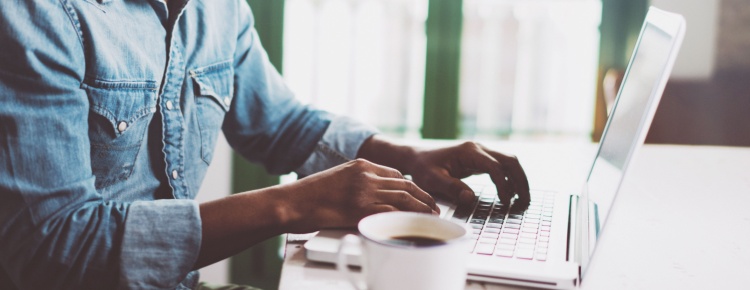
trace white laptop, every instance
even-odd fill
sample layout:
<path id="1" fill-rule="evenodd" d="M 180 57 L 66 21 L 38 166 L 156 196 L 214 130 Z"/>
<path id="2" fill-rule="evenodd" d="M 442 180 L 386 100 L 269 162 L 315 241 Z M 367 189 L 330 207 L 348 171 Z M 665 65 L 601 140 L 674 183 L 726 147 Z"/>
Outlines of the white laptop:
<path id="1" fill-rule="evenodd" d="M 468 223 L 474 230 L 475 243 L 467 251 L 471 256 L 468 266 L 468 279 L 473 280 L 553 289 L 577 287 L 581 282 L 621 182 L 636 151 L 643 143 L 680 47 L 685 31 L 685 22 L 682 16 L 651 7 L 648 12 L 616 100 L 611 112 L 587 179 L 580 193 L 571 195 L 559 192 L 532 191 L 530 206 L 523 212 L 502 210 L 494 186 L 486 175 L 465 180 L 477 193 L 477 201 L 472 205 L 457 207 L 440 201 L 441 217 L 460 223 Z M 339 239 L 348 231 L 324 230 L 305 243 L 306 257 L 312 261 L 335 262 Z M 359 252 L 347 253 L 348 263 L 359 265 Z"/>

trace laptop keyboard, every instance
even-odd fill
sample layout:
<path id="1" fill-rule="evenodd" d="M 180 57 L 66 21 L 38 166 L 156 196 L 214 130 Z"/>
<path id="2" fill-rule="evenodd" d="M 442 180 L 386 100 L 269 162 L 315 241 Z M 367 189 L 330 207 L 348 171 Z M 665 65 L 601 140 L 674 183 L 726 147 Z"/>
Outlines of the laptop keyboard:
<path id="1" fill-rule="evenodd" d="M 523 212 L 515 212 L 507 205 L 501 204 L 493 187 L 476 188 L 472 186 L 477 194 L 477 201 L 472 205 L 460 206 L 456 209 L 452 218 L 458 222 L 468 223 L 473 231 L 473 241 L 469 251 L 474 254 L 492 256 L 500 258 L 512 258 L 528 260 L 546 261 L 552 223 L 552 217 L 554 205 L 554 192 L 531 192 L 531 197 L 528 209 Z"/>

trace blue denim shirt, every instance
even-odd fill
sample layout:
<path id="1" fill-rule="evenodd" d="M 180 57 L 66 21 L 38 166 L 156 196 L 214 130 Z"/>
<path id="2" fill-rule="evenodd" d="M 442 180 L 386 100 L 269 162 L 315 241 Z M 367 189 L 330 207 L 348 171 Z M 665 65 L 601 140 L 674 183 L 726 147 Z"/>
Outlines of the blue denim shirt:
<path id="1" fill-rule="evenodd" d="M 355 157 L 359 145 L 375 131 L 365 125 L 299 104 L 268 60 L 255 31 L 251 12 L 244 0 L 194 0 L 178 3 L 183 7 L 172 25 L 166 4 L 158 0 L 9 0 L 0 2 L 0 285 L 28 289 L 179 289 L 195 287 L 198 272 L 191 272 L 201 244 L 201 224 L 198 205 L 193 200 L 210 164 L 219 130 L 223 131 L 232 148 L 251 161 L 261 163 L 272 174 L 296 170 L 301 176 L 325 169 Z"/>

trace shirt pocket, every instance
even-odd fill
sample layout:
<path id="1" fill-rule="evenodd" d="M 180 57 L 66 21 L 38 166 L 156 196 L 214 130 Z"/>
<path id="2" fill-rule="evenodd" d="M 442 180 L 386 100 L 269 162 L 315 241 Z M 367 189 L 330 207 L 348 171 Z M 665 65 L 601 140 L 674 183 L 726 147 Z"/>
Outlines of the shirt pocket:
<path id="1" fill-rule="evenodd" d="M 91 160 L 93 173 L 96 177 L 95 186 L 100 189 L 127 179 L 131 175 L 151 119 L 156 109 L 157 87 L 156 82 L 119 82 L 92 80 L 84 82 L 82 87 L 87 93 L 90 103 L 89 126 L 89 137 L 91 145 Z"/>
<path id="2" fill-rule="evenodd" d="M 227 112 L 229 111 L 233 96 L 233 85 L 234 73 L 231 59 L 230 60 L 203 67 L 190 70 L 189 73 L 194 85 L 193 89 L 195 97 L 196 111 L 201 141 L 201 156 L 205 163 L 210 164 L 217 138 Z"/>

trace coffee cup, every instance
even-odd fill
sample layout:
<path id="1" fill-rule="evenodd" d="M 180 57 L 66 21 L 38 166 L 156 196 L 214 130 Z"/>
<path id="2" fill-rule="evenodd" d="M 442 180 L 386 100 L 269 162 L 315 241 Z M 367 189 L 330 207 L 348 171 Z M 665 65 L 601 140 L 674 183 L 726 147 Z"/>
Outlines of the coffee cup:
<path id="1" fill-rule="evenodd" d="M 349 280 L 357 290 L 397 290 L 402 289 L 417 290 L 421 289 L 440 290 L 465 289 L 467 252 L 470 230 L 464 226 L 437 217 L 433 215 L 405 212 L 389 212 L 369 216 L 361 220 L 358 225 L 359 235 L 348 235 L 344 237 L 339 248 L 337 267 Z M 356 247 L 360 247 L 362 253 L 361 262 L 364 281 L 360 281 L 349 269 L 346 263 L 346 253 Z"/>

